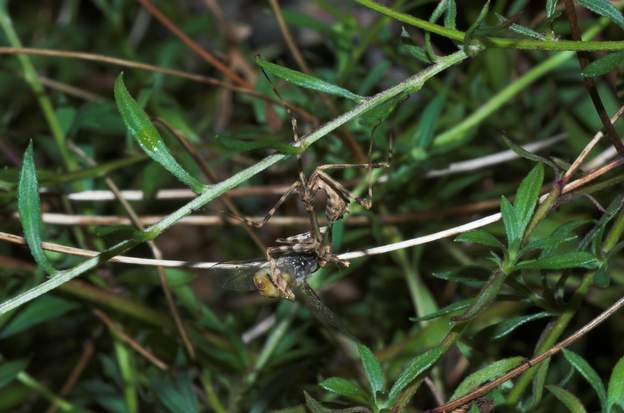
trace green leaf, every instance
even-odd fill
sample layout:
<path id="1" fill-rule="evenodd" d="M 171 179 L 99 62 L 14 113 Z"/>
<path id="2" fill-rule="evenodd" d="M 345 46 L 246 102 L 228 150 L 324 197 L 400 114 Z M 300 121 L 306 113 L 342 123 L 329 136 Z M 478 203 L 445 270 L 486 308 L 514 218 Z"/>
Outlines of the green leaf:
<path id="1" fill-rule="evenodd" d="M 164 374 L 152 377 L 151 386 L 154 393 L 167 409 L 173 413 L 199 413 L 199 405 L 192 386 L 192 381 L 186 373 L 172 374 L 174 375 Z"/>
<path id="2" fill-rule="evenodd" d="M 432 273 L 433 276 L 440 279 L 451 281 L 473 287 L 480 287 L 487 281 L 490 274 L 491 274 L 491 270 L 477 266 L 463 266 L 458 269 L 447 271 L 437 271 Z"/>
<path id="3" fill-rule="evenodd" d="M 541 188 L 543 183 L 544 173 L 543 165 L 539 162 L 522 181 L 518 189 L 514 203 L 514 208 L 518 221 L 519 238 L 522 238 L 525 230 L 529 223 L 532 216 L 538 200 Z"/>
<path id="4" fill-rule="evenodd" d="M 519 156 L 526 159 L 536 162 L 541 162 L 551 167 L 556 173 L 560 170 L 559 166 L 550 160 L 544 157 L 538 155 L 534 153 L 528 151 L 521 146 L 514 143 L 510 139 L 503 135 L 502 138 L 505 144 L 515 153 Z"/>
<path id="5" fill-rule="evenodd" d="M 487 0 L 483 6 L 476 20 L 472 24 L 466 32 L 464 39 L 465 44 L 469 44 L 476 31 L 480 26 L 489 12 L 490 0 Z"/>
<path id="6" fill-rule="evenodd" d="M 546 0 L 546 6 L 545 10 L 546 18 L 549 19 L 553 17 L 556 11 L 557 4 L 557 0 Z"/>
<path id="7" fill-rule="evenodd" d="M 272 139 L 250 140 L 237 139 L 229 136 L 215 135 L 213 139 L 215 143 L 224 149 L 230 152 L 241 152 L 262 149 L 274 149 L 282 153 L 294 155 L 299 153 L 298 149 L 289 144 Z"/>
<path id="8" fill-rule="evenodd" d="M 582 6 L 600 15 L 607 17 L 624 30 L 624 17 L 620 11 L 612 4 L 610 0 L 578 0 L 578 3 Z"/>
<path id="9" fill-rule="evenodd" d="M 28 359 L 17 359 L 19 360 L 7 361 L 0 363 L 0 388 L 1 388 L 12 382 L 19 373 L 26 369 L 28 363 Z"/>
<path id="10" fill-rule="evenodd" d="M 38 324 L 45 322 L 58 317 L 78 307 L 78 304 L 48 294 L 32 302 L 22 311 L 15 316 L 0 333 L 0 340 L 19 333 Z"/>
<path id="11" fill-rule="evenodd" d="M 613 369 L 610 377 L 608 386 L 607 403 L 607 412 L 610 413 L 612 410 L 614 405 L 618 405 L 624 410 L 624 357 L 621 357 Z"/>
<path id="12" fill-rule="evenodd" d="M 532 385 L 532 395 L 526 407 L 527 411 L 531 411 L 532 408 L 536 406 L 542 400 L 544 387 L 549 370 L 551 358 L 549 358 L 537 366 L 537 371 L 534 379 Z"/>
<path id="13" fill-rule="evenodd" d="M 334 411 L 324 407 L 316 400 L 311 396 L 309 395 L 307 391 L 304 390 L 305 403 L 308 410 L 312 413 L 331 413 Z"/>
<path id="14" fill-rule="evenodd" d="M 337 394 L 361 403 L 366 403 L 368 399 L 368 395 L 358 384 L 351 380 L 349 380 L 339 377 L 332 377 L 322 381 L 319 385 L 326 390 Z"/>
<path id="15" fill-rule="evenodd" d="M 538 269 L 553 270 L 571 268 L 597 268 L 601 263 L 590 253 L 583 251 L 574 251 L 557 255 L 519 262 L 516 266 L 517 269 Z"/>
<path id="16" fill-rule="evenodd" d="M 479 229 L 468 232 L 462 234 L 453 240 L 456 242 L 474 243 L 497 248 L 503 248 L 503 245 L 496 237 L 486 230 Z"/>
<path id="17" fill-rule="evenodd" d="M 462 310 L 469 307 L 472 303 L 472 299 L 468 299 L 453 303 L 433 313 L 431 313 L 421 317 L 411 317 L 409 321 L 417 322 L 429 320 L 441 317 L 445 315 L 451 314 Z"/>
<path id="18" fill-rule="evenodd" d="M 505 25 L 510 24 L 508 25 L 508 29 L 514 32 L 530 38 L 541 40 L 546 40 L 544 35 L 529 28 L 518 24 L 514 23 L 509 24 L 509 21 L 507 18 L 497 13 L 495 13 L 499 23 Z"/>
<path id="19" fill-rule="evenodd" d="M 540 312 L 534 314 L 522 316 L 515 317 L 507 319 L 500 323 L 496 325 L 493 336 L 493 339 L 499 339 L 507 335 L 522 325 L 534 320 L 552 316 L 552 313 L 546 312 Z"/>
<path id="20" fill-rule="evenodd" d="M 444 92 L 440 93 L 430 102 L 426 106 L 420 119 L 419 132 L 416 146 L 421 149 L 428 149 L 430 145 L 441 113 L 446 101 L 447 89 L 445 89 Z"/>
<path id="21" fill-rule="evenodd" d="M 23 156 L 22 166 L 18 186 L 18 209 L 25 239 L 29 247 L 30 251 L 38 266 L 49 274 L 53 274 L 57 271 L 48 260 L 41 245 L 41 239 L 42 227 L 39 191 L 33 153 L 33 145 L 31 141 Z"/>
<path id="22" fill-rule="evenodd" d="M 204 185 L 199 181 L 188 173 L 173 157 L 170 153 L 160 135 L 146 113 L 140 107 L 127 90 L 123 81 L 123 72 L 117 78 L 115 82 L 114 92 L 116 104 L 128 131 L 137 141 L 146 154 L 198 194 L 203 191 Z"/>
<path id="23" fill-rule="evenodd" d="M 450 400 L 456 399 L 479 387 L 481 384 L 501 376 L 508 371 L 516 367 L 524 361 L 524 357 L 513 357 L 505 359 L 499 360 L 471 374 L 464 379 L 455 390 Z"/>
<path id="24" fill-rule="evenodd" d="M 447 6 L 444 21 L 444 27 L 451 29 L 456 29 L 456 23 L 457 9 L 456 5 L 455 0 L 446 0 Z"/>
<path id="25" fill-rule="evenodd" d="M 403 44 L 399 46 L 399 52 L 414 58 L 423 63 L 428 64 L 432 63 L 431 59 L 425 50 L 421 47 L 415 45 L 407 44 Z"/>
<path id="26" fill-rule="evenodd" d="M 586 410 L 579 399 L 571 393 L 564 389 L 558 386 L 552 385 L 547 385 L 546 388 L 558 399 L 566 406 L 571 413 L 586 413 Z"/>
<path id="27" fill-rule="evenodd" d="M 624 62 L 624 52 L 614 52 L 601 57 L 595 60 L 585 67 L 582 72 L 582 76 L 591 77 L 600 76 L 608 73 Z"/>
<path id="28" fill-rule="evenodd" d="M 348 90 L 320 79 L 314 76 L 299 72 L 267 61 L 261 58 L 257 58 L 256 63 L 267 72 L 296 85 L 306 88 L 329 94 L 343 97 L 358 102 L 360 102 L 365 98 Z"/>
<path id="29" fill-rule="evenodd" d="M 380 364 L 370 349 L 366 346 L 359 343 L 358 347 L 360 358 L 369 383 L 371 388 L 374 399 L 376 399 L 377 393 L 383 391 L 385 386 L 385 378 Z"/>
<path id="30" fill-rule="evenodd" d="M 509 248 L 520 238 L 519 220 L 513 206 L 505 196 L 501 196 L 501 210 L 502 218 L 504 225 Z"/>
<path id="31" fill-rule="evenodd" d="M 563 354 L 566 359 L 588 382 L 593 388 L 598 396 L 603 411 L 606 411 L 607 403 L 607 392 L 601 379 L 597 373 L 584 358 L 571 350 L 563 349 Z"/>
<path id="32" fill-rule="evenodd" d="M 402 390 L 414 380 L 417 376 L 425 371 L 438 360 L 440 356 L 444 353 L 444 349 L 440 347 L 436 347 L 425 352 L 415 357 L 408 363 L 407 367 L 403 370 L 390 390 L 388 395 L 388 399 L 391 404 L 393 404 L 395 399 L 398 397 Z"/>

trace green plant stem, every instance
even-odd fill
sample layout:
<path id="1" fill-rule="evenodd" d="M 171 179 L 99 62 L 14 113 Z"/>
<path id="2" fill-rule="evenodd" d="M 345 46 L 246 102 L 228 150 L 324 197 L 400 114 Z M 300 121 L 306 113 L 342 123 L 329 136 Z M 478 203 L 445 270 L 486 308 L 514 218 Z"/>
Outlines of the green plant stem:
<path id="1" fill-rule="evenodd" d="M 577 51 L 603 51 L 624 50 L 624 41 L 584 41 L 550 40 L 517 39 L 494 37 L 479 37 L 478 41 L 488 48 L 507 48 L 523 50 Z M 440 35 L 449 39 L 461 42 L 465 41 L 465 32 L 447 28 L 392 9 L 379 4 L 371 0 L 354 0 L 358 3 L 369 8 L 394 19 L 432 33 Z"/>
<path id="2" fill-rule="evenodd" d="M 138 408 L 137 376 L 134 366 L 134 361 L 133 354 L 128 349 L 120 338 L 116 336 L 114 332 L 111 332 L 113 336 L 113 343 L 118 366 L 120 370 L 123 383 L 123 390 L 125 401 L 126 411 L 129 413 L 138 413 Z"/>
<path id="3" fill-rule="evenodd" d="M 616 220 L 605 238 L 602 250 L 604 256 L 606 257 L 613 249 L 620 240 L 624 231 L 624 210 L 621 209 Z"/>
<path id="4" fill-rule="evenodd" d="M 216 198 L 280 161 L 287 159 L 291 155 L 281 154 L 273 154 L 217 184 L 205 187 L 204 191 L 191 201 L 147 229 L 135 238 L 123 241 L 106 250 L 95 257 L 89 259 L 70 269 L 58 272 L 53 278 L 0 304 L 0 316 L 28 302 L 107 261 L 114 256 L 119 255 L 146 241 L 154 239 L 164 231 L 182 218 L 201 208 Z M 302 151 L 337 128 L 382 104 L 390 99 L 403 93 L 408 94 L 419 90 L 427 80 L 441 72 L 465 60 L 469 56 L 461 50 L 443 58 L 421 72 L 412 76 L 400 83 L 365 100 L 349 111 L 328 122 L 308 135 L 303 139 L 299 148 Z"/>
<path id="5" fill-rule="evenodd" d="M 227 411 L 220 401 L 215 391 L 211 381 L 211 375 L 208 370 L 204 370 L 200 378 L 203 388 L 206 393 L 209 405 L 213 409 L 215 413 L 226 413 Z"/>
<path id="6" fill-rule="evenodd" d="M 78 169 L 78 166 L 75 160 L 70 154 L 67 147 L 65 135 L 62 129 L 58 118 L 51 103 L 46 94 L 43 86 L 39 80 L 39 77 L 29 57 L 25 55 L 17 55 L 23 74 L 24 78 L 33 91 L 42 110 L 56 144 L 63 160 L 66 170 L 71 171 Z M 14 29 L 11 18 L 8 12 L 7 4 L 7 0 L 0 0 L 0 25 L 10 45 L 17 48 L 22 48 L 21 42 L 17 34 Z"/>
<path id="7" fill-rule="evenodd" d="M 55 406 L 63 412 L 80 413 L 92 413 L 92 411 L 75 406 L 71 403 L 55 394 L 42 384 L 27 373 L 25 372 L 21 372 L 17 375 L 17 379 L 25 386 L 41 394 L 42 395 Z"/>

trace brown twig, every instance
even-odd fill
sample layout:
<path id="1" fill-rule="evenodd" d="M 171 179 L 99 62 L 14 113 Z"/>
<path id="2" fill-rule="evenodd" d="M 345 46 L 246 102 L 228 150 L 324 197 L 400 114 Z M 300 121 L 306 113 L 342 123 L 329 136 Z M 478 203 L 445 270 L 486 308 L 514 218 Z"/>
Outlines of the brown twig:
<path id="1" fill-rule="evenodd" d="M 155 355 L 145 348 L 134 339 L 125 333 L 122 328 L 115 323 L 101 310 L 96 309 L 92 312 L 106 325 L 109 330 L 121 340 L 127 344 L 138 353 L 161 370 L 168 370 L 168 365 L 157 357 Z"/>
<path id="2" fill-rule="evenodd" d="M 272 104 L 283 105 L 283 103 L 279 101 L 254 90 L 233 85 L 229 82 L 225 82 L 218 79 L 190 72 L 153 65 L 99 54 L 65 50 L 56 50 L 36 48 L 27 48 L 5 47 L 0 47 L 0 54 L 31 55 L 83 60 L 114 65 L 122 67 L 153 72 L 186 79 L 200 83 L 209 85 L 222 87 L 237 92 L 251 95 Z M 316 117 L 304 110 L 293 105 L 287 104 L 288 108 L 301 116 L 308 121 L 315 122 L 317 121 Z"/>
<path id="3" fill-rule="evenodd" d="M 94 348 L 93 339 L 89 338 L 83 343 L 83 350 L 77 364 L 72 369 L 61 389 L 60 394 L 62 397 L 67 396 L 75 385 L 94 353 Z M 46 413 L 56 413 L 59 405 L 53 404 L 46 410 Z"/>
<path id="4" fill-rule="evenodd" d="M 141 5 L 145 8 L 155 17 L 171 32 L 183 42 L 188 47 L 199 56 L 214 67 L 230 80 L 247 89 L 253 89 L 253 86 L 251 85 L 214 56 L 207 51 L 200 45 L 189 37 L 180 29 L 157 8 L 152 4 L 150 0 L 138 0 Z"/>
<path id="5" fill-rule="evenodd" d="M 613 125 L 610 121 L 596 87 L 595 80 L 591 77 L 584 77 L 584 83 L 599 116 L 607 135 L 618 152 L 620 156 L 624 156 L 624 146 Z M 566 15 L 570 25 L 572 38 L 576 41 L 582 41 L 578 28 L 576 11 L 575 10 L 574 0 L 564 0 Z M 584 69 L 589 63 L 589 58 L 588 53 L 581 51 L 577 51 L 577 55 L 581 69 Z"/>
<path id="6" fill-rule="evenodd" d="M 556 344 L 548 350 L 527 361 L 521 365 L 511 370 L 502 376 L 474 390 L 468 394 L 448 403 L 425 412 L 426 413 L 445 413 L 467 404 L 478 398 L 483 396 L 503 383 L 516 377 L 525 371 L 534 366 L 551 357 L 583 336 L 603 322 L 620 309 L 624 304 L 624 297 L 617 301 L 607 309 L 573 334 Z"/>

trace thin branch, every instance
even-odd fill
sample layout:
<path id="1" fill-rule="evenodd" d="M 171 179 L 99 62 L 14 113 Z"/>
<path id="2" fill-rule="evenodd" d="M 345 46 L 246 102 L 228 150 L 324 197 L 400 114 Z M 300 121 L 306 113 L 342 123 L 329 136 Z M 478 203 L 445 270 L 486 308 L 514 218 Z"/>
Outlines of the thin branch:
<path id="1" fill-rule="evenodd" d="M 388 244 L 359 251 L 354 251 L 338 255 L 338 258 L 346 260 L 381 254 L 428 243 L 453 236 L 486 226 L 501 219 L 501 213 L 496 213 L 471 222 L 426 235 L 395 243 Z M 264 265 L 265 261 L 254 261 L 246 263 L 198 262 L 175 260 L 158 260 L 117 255 L 111 258 L 111 262 L 139 265 L 153 266 L 193 268 L 200 269 L 213 269 L 236 270 Z M 624 159 L 619 159 L 583 177 L 571 182 L 563 188 L 562 194 L 568 193 L 585 185 L 619 166 L 624 163 Z M 48 242 L 42 242 L 42 249 L 86 257 L 96 257 L 99 252 L 70 247 Z M 0 239 L 17 244 L 26 245 L 23 237 L 0 231 Z M 541 203 L 548 195 L 544 195 L 540 199 Z"/>
<path id="2" fill-rule="evenodd" d="M 122 328 L 115 323 L 102 311 L 96 309 L 92 312 L 107 326 L 109 330 L 121 340 L 127 344 L 138 353 L 161 370 L 168 370 L 168 365 L 157 357 L 153 353 L 146 349 L 134 339 L 125 333 Z"/>
<path id="3" fill-rule="evenodd" d="M 59 393 L 61 397 L 66 397 L 74 387 L 79 378 L 94 354 L 94 348 L 93 339 L 89 338 L 84 343 L 82 352 L 78 361 L 69 374 Z M 57 413 L 59 406 L 53 403 L 52 403 L 45 413 Z"/>
<path id="4" fill-rule="evenodd" d="M 521 39 L 494 37 L 486 37 L 479 39 L 490 48 L 509 48 L 523 50 L 584 51 L 601 51 L 624 50 L 624 41 L 578 41 Z M 384 6 L 372 0 L 354 0 L 358 3 L 362 5 L 394 19 L 421 29 L 459 42 L 463 42 L 465 37 L 465 32 L 444 27 L 427 21 L 408 14 L 399 12 L 390 8 Z"/>
<path id="5" fill-rule="evenodd" d="M 576 332 L 552 347 L 548 350 L 529 360 L 500 377 L 482 386 L 466 395 L 446 404 L 427 411 L 424 413 L 445 413 L 467 404 L 478 398 L 483 396 L 503 383 L 516 377 L 532 367 L 551 357 L 583 336 L 606 320 L 624 306 L 624 296 Z"/>
<path id="6" fill-rule="evenodd" d="M 587 144 L 574 162 L 566 172 L 563 178 L 565 182 L 569 181 L 574 174 L 583 163 L 586 159 L 589 154 L 602 138 L 604 135 L 602 131 L 595 134 L 591 141 Z M 621 117 L 624 112 L 624 106 L 622 106 L 611 118 L 609 121 L 613 129 L 613 124 Z M 602 165 L 596 165 L 596 168 L 600 166 Z"/>
<path id="7" fill-rule="evenodd" d="M 252 89 L 236 86 L 224 81 L 214 78 L 194 73 L 139 62 L 98 54 L 65 50 L 58 50 L 35 48 L 13 47 L 0 47 L 0 54 L 33 55 L 90 61 L 152 72 L 186 79 L 200 83 L 209 85 L 222 87 L 237 92 L 251 95 L 273 104 L 282 105 L 282 102 L 267 96 Z M 315 117 L 307 112 L 297 107 L 287 104 L 290 109 L 306 119 L 310 121 L 316 121 Z"/>
<path id="8" fill-rule="evenodd" d="M 179 220 L 199 209 L 231 189 L 245 182 L 254 176 L 279 162 L 288 158 L 288 154 L 274 154 L 214 185 L 206 187 L 198 196 L 137 236 L 120 242 L 103 251 L 95 257 L 88 259 L 69 269 L 59 272 L 53 277 L 34 287 L 6 300 L 0 304 L 0 315 L 19 307 L 24 304 L 93 269 L 115 257 L 149 240 L 153 240 Z M 366 99 L 348 111 L 328 122 L 304 137 L 297 146 L 302 152 L 317 141 L 348 122 L 397 96 L 413 93 L 422 88 L 426 81 L 443 71 L 464 61 L 469 56 L 461 50 L 450 55 L 441 58 L 434 64 L 394 86 Z"/>
<path id="9" fill-rule="evenodd" d="M 251 85 L 214 56 L 207 51 L 200 45 L 189 37 L 180 29 L 157 8 L 152 4 L 150 0 L 138 0 L 142 5 L 145 8 L 165 26 L 170 31 L 184 43 L 189 48 L 200 57 L 213 66 L 230 80 L 249 90 L 253 89 L 253 86 Z"/>
<path id="10" fill-rule="evenodd" d="M 613 125 L 610 121 L 595 84 L 595 80 L 591 77 L 583 77 L 583 81 L 594 105 L 608 137 L 613 145 L 621 156 L 624 156 L 624 146 Z M 576 41 L 581 41 L 581 36 L 578 27 L 576 14 L 574 0 L 564 0 L 566 15 L 570 25 L 572 38 Z M 589 64 L 589 57 L 586 52 L 579 50 L 577 53 L 578 60 L 582 70 Z"/>

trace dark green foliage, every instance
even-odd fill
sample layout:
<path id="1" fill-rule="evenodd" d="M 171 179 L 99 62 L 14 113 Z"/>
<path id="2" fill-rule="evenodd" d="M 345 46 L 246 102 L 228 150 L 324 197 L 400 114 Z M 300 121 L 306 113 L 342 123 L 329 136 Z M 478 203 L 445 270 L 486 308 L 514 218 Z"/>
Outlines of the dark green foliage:
<path id="1" fill-rule="evenodd" d="M 582 44 L 572 39 L 563 1 L 305 1 L 168 2 L 163 0 L 42 2 L 38 7 L 0 0 L 0 158 L 1 241 L 0 246 L 0 411 L 134 412 L 372 412 L 377 413 L 423 411 L 473 392 L 515 368 L 526 370 L 463 408 L 472 413 L 494 409 L 524 412 L 624 412 L 623 316 L 621 310 L 562 349 L 557 346 L 624 295 L 622 166 L 619 158 L 602 158 L 609 140 L 600 140 L 580 169 L 565 175 L 586 145 L 603 127 L 582 78 L 592 78 L 609 117 L 620 107 L 623 53 L 621 1 L 575 0 Z M 309 279 L 313 292 L 298 285 L 296 302 L 262 297 L 254 290 L 263 274 L 220 270 L 215 263 L 266 259 L 265 246 L 285 245 L 277 240 L 310 231 L 309 206 L 324 226 L 326 201 L 321 190 L 304 205 L 301 187 L 262 229 L 242 227 L 236 213 L 261 219 L 291 184 L 330 163 L 321 181 L 346 201 L 349 193 L 358 197 L 326 234 L 335 254 L 356 253 L 347 268 L 328 263 Z M 581 71 L 572 49 L 589 50 L 590 64 Z M 277 22 L 282 16 L 298 53 L 291 49 Z M 367 168 L 368 149 L 373 162 L 382 163 L 393 152 L 389 167 Z M 536 366 L 527 360 L 552 349 L 558 350 Z M 319 322 L 311 309 L 336 312 Z M 538 151 L 525 149 L 532 142 L 550 142 Z M 367 207 L 369 177 L 372 183 L 372 208 Z M 187 36 L 182 41 L 162 16 Z M 128 203 L 114 198 L 118 187 Z M 141 230 L 128 217 L 141 217 Z M 67 55 L 63 49 L 91 54 Z M 142 260 L 128 265 L 128 256 Z M 163 14 L 152 15 L 150 4 Z M 614 127 L 624 137 L 620 121 Z"/>

